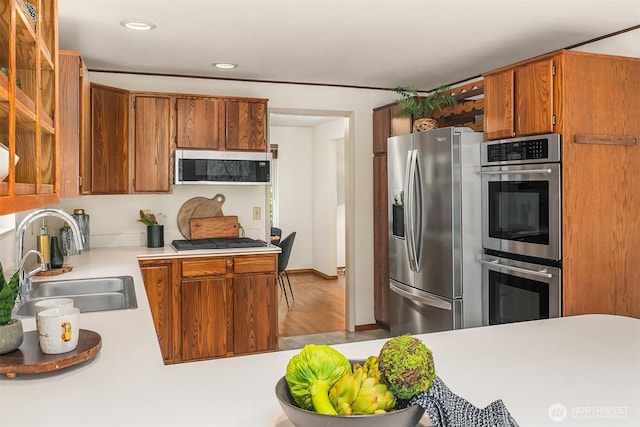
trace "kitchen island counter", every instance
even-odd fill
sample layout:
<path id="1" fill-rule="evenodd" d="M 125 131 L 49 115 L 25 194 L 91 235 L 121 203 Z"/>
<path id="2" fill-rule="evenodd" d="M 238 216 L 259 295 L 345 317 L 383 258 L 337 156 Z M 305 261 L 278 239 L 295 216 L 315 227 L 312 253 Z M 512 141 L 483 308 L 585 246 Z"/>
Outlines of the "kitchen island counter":
<path id="1" fill-rule="evenodd" d="M 0 378 L 0 426 L 95 426 L 291 426 L 275 399 L 274 388 L 277 381 L 284 374 L 289 358 L 299 351 L 293 350 L 171 365 L 163 364 L 137 260 L 146 257 L 147 248 L 92 249 L 74 261 L 74 270 L 59 278 L 113 275 L 133 275 L 135 283 L 139 309 L 80 314 L 81 328 L 97 331 L 102 337 L 102 349 L 95 359 L 77 366 L 45 374 L 20 374 L 14 379 Z M 640 320 L 610 315 L 588 315 L 419 335 L 434 354 L 437 373 L 454 392 L 481 408 L 501 398 L 521 426 L 564 425 L 640 425 Z M 378 353 L 385 340 L 334 345 L 349 358 L 363 358 Z M 34 318 L 22 318 L 25 331 L 36 329 Z M 561 425 L 551 420 L 562 416 L 566 417 Z M 421 425 L 429 425 L 428 418 L 423 418 Z"/>

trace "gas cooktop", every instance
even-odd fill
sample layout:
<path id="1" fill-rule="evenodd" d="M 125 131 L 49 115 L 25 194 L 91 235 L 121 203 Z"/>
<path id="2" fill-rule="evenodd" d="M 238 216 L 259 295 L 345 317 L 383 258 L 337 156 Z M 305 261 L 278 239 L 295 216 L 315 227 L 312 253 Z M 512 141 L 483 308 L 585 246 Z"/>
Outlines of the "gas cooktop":
<path id="1" fill-rule="evenodd" d="M 200 250 L 223 249 L 243 248 L 260 247 L 265 247 L 269 244 L 263 241 L 244 237 L 240 238 L 217 238 L 205 239 L 183 240 L 176 240 L 172 241 L 172 245 L 177 251 Z"/>

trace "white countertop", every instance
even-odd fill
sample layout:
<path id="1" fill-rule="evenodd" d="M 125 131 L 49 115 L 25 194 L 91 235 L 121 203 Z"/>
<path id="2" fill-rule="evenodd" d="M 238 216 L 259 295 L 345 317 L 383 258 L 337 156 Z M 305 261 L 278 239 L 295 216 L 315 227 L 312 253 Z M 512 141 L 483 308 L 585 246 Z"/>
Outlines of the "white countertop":
<path id="1" fill-rule="evenodd" d="M 137 262 L 140 258 L 175 256 L 174 250 L 127 247 L 93 249 L 73 260 L 74 270 L 59 279 L 119 275 L 134 276 L 139 309 L 80 314 L 81 328 L 93 330 L 102 335 L 102 349 L 95 360 L 48 374 L 20 374 L 14 379 L 0 378 L 0 426 L 93 426 L 270 426 L 285 427 L 291 425 L 280 408 L 274 393 L 275 382 L 284 374 L 288 359 L 300 350 L 294 350 L 165 366 L 162 360 Z M 437 373 L 452 391 L 481 408 L 501 398 L 520 426 L 569 425 L 630 426 L 640 424 L 640 320 L 617 316 L 590 315 L 419 335 L 434 354 Z M 378 353 L 385 339 L 334 346 L 350 358 L 363 358 Z M 553 422 L 549 415 L 551 405 L 563 405 L 568 414 L 562 423 Z M 34 318 L 22 318 L 25 331 L 36 329 Z M 428 417 L 420 425 L 429 425 Z"/>

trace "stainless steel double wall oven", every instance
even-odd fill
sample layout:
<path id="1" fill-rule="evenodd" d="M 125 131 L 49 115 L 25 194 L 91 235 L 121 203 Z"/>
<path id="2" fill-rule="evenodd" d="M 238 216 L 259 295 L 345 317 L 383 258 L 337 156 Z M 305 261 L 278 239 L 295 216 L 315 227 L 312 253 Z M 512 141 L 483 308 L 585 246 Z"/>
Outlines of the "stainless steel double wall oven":
<path id="1" fill-rule="evenodd" d="M 482 145 L 481 159 L 482 217 L 482 233 L 483 255 L 479 261 L 482 265 L 482 283 L 483 325 L 489 325 L 557 317 L 561 315 L 561 188 L 562 181 L 561 164 L 561 137 L 557 133 L 493 141 Z"/>

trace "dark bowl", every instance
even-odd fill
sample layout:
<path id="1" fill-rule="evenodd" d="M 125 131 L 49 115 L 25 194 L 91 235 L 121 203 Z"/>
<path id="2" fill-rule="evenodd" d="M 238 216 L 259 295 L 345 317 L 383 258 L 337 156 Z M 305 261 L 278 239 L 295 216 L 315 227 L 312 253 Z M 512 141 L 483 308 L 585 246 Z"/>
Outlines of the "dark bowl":
<path id="1" fill-rule="evenodd" d="M 403 409 L 381 414 L 367 415 L 335 416 L 321 414 L 299 408 L 290 393 L 285 377 L 283 377 L 276 383 L 275 392 L 281 407 L 291 422 L 298 427 L 415 427 L 420 421 L 424 414 L 424 409 L 419 406 L 413 406 Z"/>

